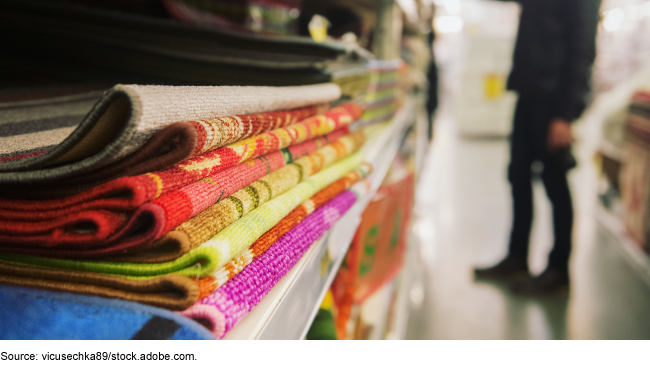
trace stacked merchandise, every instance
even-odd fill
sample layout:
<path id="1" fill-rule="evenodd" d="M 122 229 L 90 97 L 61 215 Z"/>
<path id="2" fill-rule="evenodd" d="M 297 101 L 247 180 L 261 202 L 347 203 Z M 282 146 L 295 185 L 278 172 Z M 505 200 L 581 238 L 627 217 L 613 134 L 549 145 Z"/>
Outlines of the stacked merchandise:
<path id="1" fill-rule="evenodd" d="M 624 220 L 625 225 L 630 235 L 646 252 L 650 252 L 650 92 L 639 91 L 634 94 L 626 122 L 626 134 L 623 161 L 620 173 L 620 185 L 622 202 L 625 209 Z"/>
<path id="2" fill-rule="evenodd" d="M 341 98 L 341 90 L 335 83 L 286 87 L 199 87 L 117 85 L 104 93 L 85 116 L 79 117 L 93 96 L 87 94 L 35 101 L 0 104 L 2 140 L 0 182 L 3 194 L 0 205 L 0 284 L 125 300 L 177 311 L 206 325 L 215 337 L 222 337 L 252 309 L 318 239 L 352 206 L 367 185 L 359 183 L 372 169 L 364 160 L 362 146 L 382 130 L 383 125 L 351 130 L 351 124 L 361 118 L 363 108 L 350 101 L 331 108 L 328 104 Z M 2 296 L 3 311 L 13 310 L 11 295 Z M 89 307 L 114 308 L 111 303 L 85 303 L 79 305 Z M 54 297 L 36 300 L 42 304 L 63 299 Z M 172 315 L 175 328 L 186 325 Z M 15 333 L 11 327 L 3 335 Z"/>
<path id="3" fill-rule="evenodd" d="M 278 86 L 303 85 L 333 82 L 342 87 L 343 93 L 353 95 L 368 86 L 368 70 L 361 49 L 338 42 L 317 43 L 310 39 L 293 36 L 277 36 L 234 30 L 228 27 L 189 19 L 177 6 L 190 6 L 197 2 L 161 1 L 159 12 L 123 12 L 124 3 L 94 0 L 46 1 L 42 0 L 0 0 L 0 36 L 7 55 L 0 62 L 6 68 L 20 73 L 34 70 L 68 80 L 82 80 L 111 84 L 122 83 L 180 85 L 261 85 Z M 47 55 L 47 63 L 42 62 L 43 55 Z"/>
<path id="4" fill-rule="evenodd" d="M 398 59 L 396 60 L 372 60 L 368 61 L 370 72 L 370 81 L 366 92 L 363 98 L 365 105 L 362 120 L 364 125 L 369 125 L 384 122 L 392 119 L 398 107 L 398 71 L 402 65 L 402 61 Z"/>

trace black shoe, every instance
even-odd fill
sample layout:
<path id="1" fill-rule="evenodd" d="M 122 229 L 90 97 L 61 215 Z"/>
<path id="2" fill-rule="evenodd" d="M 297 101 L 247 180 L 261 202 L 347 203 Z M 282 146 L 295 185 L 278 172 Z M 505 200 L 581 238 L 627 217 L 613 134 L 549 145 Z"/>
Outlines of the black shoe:
<path id="1" fill-rule="evenodd" d="M 562 293 L 567 292 L 569 287 L 569 277 L 568 272 L 569 271 L 555 268 L 547 268 L 543 273 L 536 277 L 531 278 L 527 280 L 515 283 L 511 287 L 512 291 L 517 294 L 531 296 L 559 294 Z"/>
<path id="2" fill-rule="evenodd" d="M 508 281 L 515 280 L 519 278 L 528 278 L 530 275 L 528 269 L 528 264 L 526 259 L 525 259 L 507 257 L 496 265 L 488 268 L 475 268 L 474 271 L 475 279 L 502 280 Z"/>

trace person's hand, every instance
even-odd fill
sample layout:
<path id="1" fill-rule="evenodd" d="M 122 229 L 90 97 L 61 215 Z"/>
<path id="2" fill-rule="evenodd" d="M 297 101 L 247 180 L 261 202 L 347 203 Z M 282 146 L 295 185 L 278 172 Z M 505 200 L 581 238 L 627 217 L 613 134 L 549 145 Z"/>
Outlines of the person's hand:
<path id="1" fill-rule="evenodd" d="M 549 128 L 547 141 L 548 149 L 552 151 L 557 150 L 564 148 L 568 146 L 572 143 L 572 136 L 571 125 L 568 120 L 560 118 L 554 118 L 551 122 Z"/>

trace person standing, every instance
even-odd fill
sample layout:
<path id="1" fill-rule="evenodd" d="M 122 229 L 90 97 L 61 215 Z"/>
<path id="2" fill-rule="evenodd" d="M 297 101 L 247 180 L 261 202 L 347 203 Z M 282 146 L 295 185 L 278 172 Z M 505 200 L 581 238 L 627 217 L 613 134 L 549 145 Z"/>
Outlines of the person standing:
<path id="1" fill-rule="evenodd" d="M 568 287 L 569 281 L 568 265 L 572 244 L 573 212 L 571 195 L 566 174 L 575 164 L 570 148 L 572 141 L 571 123 L 579 117 L 585 108 L 590 86 L 591 67 L 595 58 L 595 40 L 599 14 L 600 0 L 517 0 L 521 7 L 520 23 L 514 52 L 512 69 L 508 81 L 508 89 L 518 93 L 518 100 L 514 115 L 508 172 L 513 202 L 513 221 L 507 257 L 493 267 L 474 269 L 476 278 L 505 280 L 512 281 L 512 288 L 516 293 L 533 295 L 553 292 Z M 533 216 L 532 163 L 539 160 L 543 165 L 541 176 L 548 197 L 552 205 L 554 242 L 545 271 L 540 276 L 530 277 L 528 265 L 529 240 Z"/>

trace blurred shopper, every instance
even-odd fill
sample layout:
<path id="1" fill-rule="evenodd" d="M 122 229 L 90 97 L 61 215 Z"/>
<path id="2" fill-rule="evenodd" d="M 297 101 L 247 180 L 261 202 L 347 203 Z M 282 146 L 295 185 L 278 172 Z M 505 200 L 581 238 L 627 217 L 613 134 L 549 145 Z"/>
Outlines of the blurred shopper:
<path id="1" fill-rule="evenodd" d="M 439 100 L 438 93 L 438 71 L 436 63 L 434 49 L 435 31 L 433 27 L 428 35 L 428 44 L 430 48 L 431 60 L 427 71 L 428 89 L 428 94 L 426 102 L 426 106 L 428 118 L 428 140 L 431 141 L 433 136 L 433 123 L 436 109 L 437 109 Z"/>
<path id="2" fill-rule="evenodd" d="M 508 89 L 516 91 L 519 96 L 514 116 L 508 175 L 513 197 L 513 222 L 507 257 L 491 268 L 475 269 L 475 277 L 481 278 L 513 280 L 512 289 L 516 292 L 529 295 L 549 293 L 569 287 L 568 263 L 572 244 L 573 209 L 566 171 L 576 165 L 570 150 L 572 140 L 571 123 L 580 116 L 586 105 L 586 99 L 590 89 L 590 70 L 595 57 L 595 39 L 599 13 L 600 0 L 518 0 L 522 9 L 511 74 L 508 81 Z M 533 216 L 533 199 L 531 179 L 531 166 L 537 160 L 543 164 L 542 180 L 553 209 L 553 226 L 555 239 L 546 270 L 537 277 L 530 277 L 528 265 L 529 239 Z"/>

